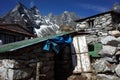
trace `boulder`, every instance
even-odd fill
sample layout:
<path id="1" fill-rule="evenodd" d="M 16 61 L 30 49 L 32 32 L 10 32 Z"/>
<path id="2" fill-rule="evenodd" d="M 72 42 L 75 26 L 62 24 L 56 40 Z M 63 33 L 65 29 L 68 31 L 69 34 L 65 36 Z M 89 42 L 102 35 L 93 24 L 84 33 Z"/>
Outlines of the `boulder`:
<path id="1" fill-rule="evenodd" d="M 6 74 L 6 70 L 7 71 L 4 67 L 0 67 L 0 80 L 5 80 L 6 79 L 6 75 L 5 77 Z M 11 80 L 11 79 L 10 78 L 10 80 Z"/>
<path id="2" fill-rule="evenodd" d="M 118 37 L 120 37 L 120 31 L 116 30 L 112 30 L 114 31 L 109 31 L 108 33 L 113 36 Z"/>
<path id="3" fill-rule="evenodd" d="M 115 40 L 117 39 L 113 36 L 109 36 L 105 37 L 103 37 L 102 36 L 101 41 L 102 44 L 106 44 L 110 41 Z"/>
<path id="4" fill-rule="evenodd" d="M 118 51 L 117 50 L 116 55 L 120 55 L 120 51 Z"/>
<path id="5" fill-rule="evenodd" d="M 30 68 L 23 68 L 25 69 L 21 69 L 13 70 L 15 69 L 10 69 L 7 71 L 12 71 L 13 73 L 12 72 L 13 76 L 13 80 L 14 80 L 27 79 L 31 77 L 33 70 Z M 10 72 L 9 75 L 11 76 Z"/>
<path id="6" fill-rule="evenodd" d="M 108 56 L 113 56 L 115 53 L 117 48 L 112 46 L 106 45 L 104 46 L 103 44 L 103 48 L 98 54 L 103 57 Z"/>
<path id="7" fill-rule="evenodd" d="M 24 68 L 27 64 L 27 62 L 23 60 L 18 60 L 20 61 L 14 60 L 3 59 L 2 61 L 2 65 L 6 68 L 8 69 L 11 68 L 9 69 L 14 68 Z"/>
<path id="8" fill-rule="evenodd" d="M 111 71 L 112 73 L 112 68 L 113 66 L 108 62 L 102 59 L 98 60 L 96 60 L 96 61 L 93 65 L 94 70 L 95 68 L 95 72 L 104 72 Z"/>
<path id="9" fill-rule="evenodd" d="M 108 41 L 107 45 L 118 47 L 120 45 L 120 41 L 114 40 L 110 40 L 112 41 Z"/>
<path id="10" fill-rule="evenodd" d="M 95 35 L 88 35 L 87 37 L 86 35 L 86 40 L 88 44 L 91 43 L 99 42 L 98 41 L 98 37 Z"/>
<path id="11" fill-rule="evenodd" d="M 101 74 L 97 74 L 97 80 L 120 80 L 120 78 L 116 76 L 112 75 Z"/>
<path id="12" fill-rule="evenodd" d="M 112 63 L 116 63 L 117 61 L 115 56 L 107 57 L 107 56 L 103 58 L 101 58 L 107 61 Z"/>
<path id="13" fill-rule="evenodd" d="M 119 63 L 115 69 L 116 74 L 120 77 L 120 65 Z"/>

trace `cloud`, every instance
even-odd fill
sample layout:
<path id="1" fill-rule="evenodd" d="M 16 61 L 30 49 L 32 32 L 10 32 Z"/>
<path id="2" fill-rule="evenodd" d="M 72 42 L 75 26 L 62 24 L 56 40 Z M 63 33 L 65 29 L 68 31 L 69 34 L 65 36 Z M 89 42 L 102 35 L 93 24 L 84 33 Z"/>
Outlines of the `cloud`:
<path id="1" fill-rule="evenodd" d="M 30 7 L 33 7 L 34 6 L 34 2 L 32 0 L 30 3 Z"/>
<path id="2" fill-rule="evenodd" d="M 100 12 L 108 11 L 108 8 L 103 7 L 101 6 L 89 4 L 80 4 L 80 7 L 87 9 L 89 9 Z"/>

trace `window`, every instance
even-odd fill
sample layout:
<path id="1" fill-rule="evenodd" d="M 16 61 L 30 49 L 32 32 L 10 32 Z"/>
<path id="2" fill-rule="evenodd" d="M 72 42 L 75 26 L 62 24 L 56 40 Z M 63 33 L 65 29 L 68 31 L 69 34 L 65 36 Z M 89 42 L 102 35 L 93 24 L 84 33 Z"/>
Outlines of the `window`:
<path id="1" fill-rule="evenodd" d="M 94 20 L 89 20 L 87 21 L 90 28 L 93 28 L 94 24 Z"/>

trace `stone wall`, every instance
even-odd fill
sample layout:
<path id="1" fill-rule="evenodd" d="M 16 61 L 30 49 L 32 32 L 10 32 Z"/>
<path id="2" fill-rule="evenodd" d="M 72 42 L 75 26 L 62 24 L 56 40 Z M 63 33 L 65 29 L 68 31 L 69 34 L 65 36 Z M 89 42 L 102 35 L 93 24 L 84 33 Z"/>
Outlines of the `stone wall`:
<path id="1" fill-rule="evenodd" d="M 81 72 L 77 74 L 73 74 L 67 78 L 69 79 L 67 80 L 120 80 L 120 31 L 116 30 L 112 31 L 105 31 L 104 33 L 104 31 L 100 34 L 95 34 L 85 35 L 87 40 L 87 44 L 90 45 L 94 45 L 98 44 L 101 46 L 97 46 L 96 50 L 95 47 L 88 46 L 88 48 L 91 48 L 95 51 L 91 53 L 89 53 L 90 57 L 91 64 L 92 68 L 92 72 L 87 73 L 83 73 Z M 80 64 L 79 62 L 78 64 Z"/>
<path id="2" fill-rule="evenodd" d="M 89 30 L 94 29 L 94 31 L 98 29 L 101 31 L 104 30 L 111 30 L 113 27 L 113 22 L 112 24 L 113 20 L 112 21 L 113 18 L 111 13 L 107 13 L 105 14 L 96 16 L 85 20 L 78 23 L 77 25 L 77 29 L 89 29 L 87 30 L 91 29 Z M 112 14 L 115 16 L 117 15 Z"/>
<path id="3" fill-rule="evenodd" d="M 0 80 L 14 80 L 25 79 L 29 79 L 32 75 L 33 72 L 35 68 L 30 67 L 26 67 L 25 63 L 27 62 L 23 61 L 19 61 L 19 62 L 15 60 L 4 59 L 0 61 L 0 66 L 1 64 L 0 69 Z"/>
<path id="4" fill-rule="evenodd" d="M 93 28 L 105 28 L 109 26 L 109 29 L 111 25 L 112 27 L 112 15 L 110 14 L 106 14 L 96 17 L 95 18 L 93 22 L 95 22 L 93 24 Z"/>
<path id="5" fill-rule="evenodd" d="M 21 52 L 25 52 L 25 53 L 18 55 L 12 55 L 7 58 L 1 57 L 0 58 L 0 80 L 39 80 L 39 79 L 42 80 L 54 80 L 54 54 L 53 52 L 49 52 L 45 51 L 41 52 L 41 46 L 39 44 L 36 46 L 40 46 L 35 49 L 32 49 L 34 46 L 32 48 L 28 48 L 33 51 L 29 52 L 28 53 L 23 50 L 21 50 Z M 40 65 L 38 66 L 37 64 L 39 63 Z M 16 54 L 14 53 L 13 53 L 11 54 Z M 38 79 L 36 79 L 37 77 Z"/>
<path id="6" fill-rule="evenodd" d="M 101 55 L 100 56 L 99 58 L 90 57 L 92 58 L 92 62 L 93 70 L 96 75 L 96 78 L 99 80 L 120 80 L 120 73 L 119 75 L 120 71 L 120 66 L 119 68 L 120 62 L 119 64 L 120 58 L 119 59 L 120 55 L 120 32 L 118 31 L 111 31 L 111 33 L 108 32 L 108 35 L 105 36 L 104 34 L 104 36 L 102 35 L 98 37 L 98 41 L 101 45 L 102 43 L 102 48 L 97 54 Z"/>

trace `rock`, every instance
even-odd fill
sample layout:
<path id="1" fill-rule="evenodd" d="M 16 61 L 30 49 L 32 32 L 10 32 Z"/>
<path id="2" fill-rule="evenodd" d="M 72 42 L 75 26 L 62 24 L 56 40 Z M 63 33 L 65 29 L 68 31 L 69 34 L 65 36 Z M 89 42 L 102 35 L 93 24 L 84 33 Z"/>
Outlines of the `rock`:
<path id="1" fill-rule="evenodd" d="M 115 40 L 117 39 L 113 36 L 109 36 L 105 37 L 103 37 L 102 36 L 101 41 L 102 44 L 106 44 L 110 41 Z"/>
<path id="2" fill-rule="evenodd" d="M 75 30 L 71 27 L 73 26 L 68 25 L 64 26 L 65 25 L 61 25 L 60 28 L 60 30 L 64 32 L 65 31 L 66 32 Z"/>
<path id="3" fill-rule="evenodd" d="M 6 76 L 5 78 L 6 72 L 7 71 L 4 67 L 0 67 L 0 80 L 5 80 Z"/>
<path id="4" fill-rule="evenodd" d="M 0 40 L 0 45 L 2 45 L 2 40 Z"/>
<path id="5" fill-rule="evenodd" d="M 97 80 L 120 80 L 120 78 L 116 76 L 112 75 L 100 74 L 97 75 Z"/>
<path id="6" fill-rule="evenodd" d="M 109 31 L 108 33 L 113 36 L 118 37 L 120 37 L 120 31 L 116 30 L 112 31 Z"/>
<path id="7" fill-rule="evenodd" d="M 0 60 L 0 80 L 12 80 L 25 79 L 31 76 L 32 72 L 33 72 L 32 68 L 28 68 L 28 66 L 26 69 L 26 61 L 21 60 L 17 61 L 19 60 L 15 60 L 3 59 L 4 60 Z"/>
<path id="8" fill-rule="evenodd" d="M 117 50 L 119 50 L 120 52 L 120 44 L 118 44 Z"/>
<path id="9" fill-rule="evenodd" d="M 31 77 L 31 75 L 33 71 L 31 68 L 17 69 L 18 70 L 14 69 L 9 69 L 2 67 L 0 67 L 0 80 L 12 80 L 25 79 Z"/>
<path id="10" fill-rule="evenodd" d="M 0 60 L 0 67 L 4 66 L 3 65 L 2 60 Z"/>
<path id="11" fill-rule="evenodd" d="M 91 77 L 94 77 L 92 73 L 82 73 L 81 76 L 85 76 L 87 79 L 88 80 L 92 80 L 93 78 Z"/>
<path id="12" fill-rule="evenodd" d="M 5 68 L 14 68 L 14 60 L 11 60 L 5 59 L 1 61 L 3 62 L 2 63 Z"/>
<path id="13" fill-rule="evenodd" d="M 114 40 L 110 40 L 112 41 L 108 41 L 107 45 L 118 47 L 120 45 L 120 41 Z"/>
<path id="14" fill-rule="evenodd" d="M 116 55 L 120 55 L 120 51 L 118 51 L 117 50 Z"/>
<path id="15" fill-rule="evenodd" d="M 120 41 L 120 37 L 119 38 L 118 36 L 117 41 Z"/>
<path id="16" fill-rule="evenodd" d="M 103 47 L 103 48 L 98 54 L 103 57 L 104 56 L 111 56 L 115 54 L 117 48 L 112 46 L 106 45 L 104 46 Z"/>
<path id="17" fill-rule="evenodd" d="M 112 65 L 106 61 L 102 59 L 98 60 L 97 60 L 93 66 L 93 68 L 94 68 L 96 72 L 103 72 L 112 71 Z"/>
<path id="18" fill-rule="evenodd" d="M 107 61 L 112 63 L 116 63 L 117 61 L 115 56 L 107 57 L 107 56 L 103 58 L 101 58 Z"/>
<path id="19" fill-rule="evenodd" d="M 98 34 L 96 35 L 101 36 L 107 36 L 108 34 L 109 33 L 102 32 L 98 32 Z"/>
<path id="20" fill-rule="evenodd" d="M 41 74 L 40 79 L 43 80 L 42 78 L 44 78 L 44 80 L 49 80 L 53 79 L 54 75 L 54 61 L 44 61 L 40 62 L 41 64 L 40 63 L 40 67 L 39 70 L 40 68 L 40 72 Z"/>
<path id="21" fill-rule="evenodd" d="M 34 68 L 36 67 L 36 63 L 35 63 L 28 64 L 29 67 Z"/>
<path id="22" fill-rule="evenodd" d="M 116 74 L 120 77 L 120 65 L 119 63 L 115 69 Z"/>
<path id="23" fill-rule="evenodd" d="M 18 70 L 9 69 L 10 72 L 10 70 L 13 71 L 13 80 L 26 79 L 31 77 L 33 70 L 30 68 L 25 68 L 23 69 L 16 69 Z"/>
<path id="24" fill-rule="evenodd" d="M 3 61 L 2 59 L 2 64 L 5 68 L 9 69 L 10 68 L 24 68 L 26 66 L 27 62 L 22 60 L 16 61 L 18 60 L 14 61 L 16 60 L 12 60 L 4 59 Z"/>
<path id="25" fill-rule="evenodd" d="M 95 35 L 88 35 L 87 37 L 86 35 L 86 40 L 88 44 L 91 43 L 98 42 L 98 37 Z"/>
<path id="26" fill-rule="evenodd" d="M 70 78 L 69 76 L 67 80 L 87 80 L 87 77 L 82 75 L 71 75 Z"/>
<path id="27" fill-rule="evenodd" d="M 74 75 L 72 75 L 68 77 L 67 80 L 74 80 L 76 76 Z"/>

